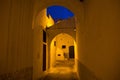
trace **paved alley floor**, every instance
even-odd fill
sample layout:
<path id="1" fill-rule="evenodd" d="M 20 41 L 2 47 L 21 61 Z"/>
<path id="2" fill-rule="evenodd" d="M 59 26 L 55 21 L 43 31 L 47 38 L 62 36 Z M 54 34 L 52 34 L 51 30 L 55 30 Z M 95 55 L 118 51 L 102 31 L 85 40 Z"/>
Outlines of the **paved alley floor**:
<path id="1" fill-rule="evenodd" d="M 49 70 L 47 74 L 48 75 L 46 75 L 41 79 L 39 80 L 78 80 L 76 73 L 74 69 L 74 62 L 73 61 L 69 61 L 65 62 L 67 61 L 59 62 L 59 60 L 56 64 L 56 66 Z"/>

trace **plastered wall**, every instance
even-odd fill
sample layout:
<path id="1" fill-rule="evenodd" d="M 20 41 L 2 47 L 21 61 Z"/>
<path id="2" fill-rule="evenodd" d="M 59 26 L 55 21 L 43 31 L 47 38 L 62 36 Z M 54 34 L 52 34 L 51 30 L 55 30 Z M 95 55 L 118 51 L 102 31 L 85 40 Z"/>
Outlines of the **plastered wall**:
<path id="1" fill-rule="evenodd" d="M 64 6 L 69 9 L 75 14 L 77 18 L 76 25 L 76 41 L 78 49 L 78 67 L 79 73 L 81 80 L 92 80 L 96 79 L 105 80 L 119 80 L 119 61 L 120 61 L 118 56 L 120 51 L 119 47 L 119 25 L 120 18 L 119 13 L 120 13 L 119 8 L 120 8 L 119 3 L 120 3 L 119 0 L 103 0 L 105 1 L 97 0 L 98 1 L 92 0 L 86 0 L 81 3 L 79 0 L 64 1 L 65 0 L 54 0 L 50 1 L 40 0 L 42 1 L 36 0 L 36 2 L 34 14 L 37 14 L 42 8 L 53 5 L 59 5 Z M 37 5 L 40 4 L 41 2 L 41 5 Z M 65 2 L 67 3 L 64 3 Z M 43 3 L 45 4 L 42 4 Z M 72 4 L 73 3 L 75 4 Z"/>
<path id="2" fill-rule="evenodd" d="M 40 13 L 35 16 L 37 16 L 37 20 L 36 20 L 38 25 L 42 27 L 43 29 L 47 27 L 49 27 L 53 25 L 54 25 L 54 21 L 51 16 L 52 15 L 47 15 L 47 8 L 45 8 L 39 12 Z M 34 26 L 33 27 L 34 29 Z"/>
<path id="3" fill-rule="evenodd" d="M 32 24 L 33 4 L 32 0 L 1 0 L 0 3 L 0 38 L 0 80 L 5 80 L 12 79 L 10 80 L 16 79 L 14 80 L 24 79 L 28 80 L 32 79 L 32 70 L 33 68 L 32 61 L 33 63 L 32 58 L 33 54 L 32 53 L 33 50 L 32 49 L 33 36 L 32 31 Z"/>
<path id="4" fill-rule="evenodd" d="M 49 28 L 48 30 L 47 28 L 47 39 L 48 41 L 47 42 L 48 46 L 47 44 L 48 48 L 48 58 L 50 56 L 50 60 L 48 59 L 48 62 L 51 66 L 51 62 L 53 64 L 55 64 L 56 58 L 56 54 L 57 56 L 56 51 L 58 50 L 62 52 L 60 52 L 62 55 L 63 56 L 59 59 L 62 59 L 63 61 L 64 57 L 62 53 L 64 52 L 61 50 L 61 46 L 60 48 L 58 48 L 54 46 L 54 42 L 52 42 L 56 40 L 56 36 L 62 33 L 67 34 L 69 35 L 67 36 L 72 36 L 72 37 L 75 41 L 76 37 L 76 32 L 74 31 L 75 25 L 75 21 L 74 17 L 72 18 L 65 20 L 63 20 Z M 66 40 L 66 39 L 67 38 L 63 39 Z M 52 48 L 51 46 L 52 44 Z"/>
<path id="5" fill-rule="evenodd" d="M 50 68 L 54 67 L 56 62 L 56 45 L 55 47 L 56 42 L 55 44 L 56 38 L 54 38 L 51 43 L 50 46 Z"/>
<path id="6" fill-rule="evenodd" d="M 67 0 L 69 1 L 63 0 L 33 0 L 35 1 L 29 0 L 2 0 L 0 3 L 0 17 L 1 15 L 0 21 L 1 25 L 0 34 L 0 76 L 1 79 L 9 78 L 6 76 L 10 76 L 11 79 L 18 79 L 14 77 L 18 76 L 17 77 L 21 76 L 21 79 L 25 79 L 24 75 L 27 76 L 30 76 L 25 80 L 30 80 L 31 78 L 33 65 L 33 56 L 37 57 L 37 52 L 33 55 L 32 53 L 34 48 L 32 43 L 34 42 L 35 37 L 33 37 L 33 33 L 32 26 L 33 23 L 33 27 L 38 26 L 37 20 L 37 16 L 39 12 L 46 8 L 46 7 L 54 5 L 60 5 L 65 7 L 71 10 L 75 15 L 77 19 L 76 24 L 76 40 L 78 51 L 78 72 L 80 76 L 81 80 L 92 80 L 96 79 L 105 80 L 118 80 L 120 79 L 119 74 L 119 69 L 120 65 L 119 61 L 120 51 L 119 46 L 120 42 L 120 36 L 119 38 L 120 33 L 119 29 L 120 23 L 119 25 L 120 17 L 120 9 L 119 11 L 120 5 L 119 6 L 120 2 L 119 0 L 86 0 L 82 2 L 78 0 Z M 36 72 L 36 71 L 41 69 L 41 65 L 37 65 L 36 67 L 35 75 L 34 79 L 35 79 L 39 78 L 42 73 L 43 72 Z M 38 56 L 36 63 L 37 64 L 39 64 L 40 60 L 38 60 L 43 58 Z M 10 74 L 16 74 L 16 73 L 20 74 L 24 74 L 23 75 L 18 75 L 14 76 Z M 40 37 L 38 41 L 41 39 L 42 33 L 40 33 Z M 41 49 L 37 49 L 41 51 L 40 54 L 42 56 L 42 52 Z M 34 3 L 34 9 L 32 8 Z M 42 45 L 41 41 L 40 44 Z M 41 28 L 40 31 L 42 30 Z"/>
<path id="7" fill-rule="evenodd" d="M 56 60 L 65 60 L 64 55 L 64 53 L 68 54 L 67 58 L 68 57 L 69 58 L 69 46 L 74 46 L 74 41 L 72 37 L 67 34 L 63 33 L 62 33 L 56 36 L 56 48 L 57 46 L 56 55 Z M 62 46 L 65 45 L 67 47 L 63 49 Z M 60 56 L 57 55 L 61 54 L 60 55 Z"/>
<path id="8" fill-rule="evenodd" d="M 81 35 L 82 45 L 82 50 L 80 54 L 81 56 L 80 58 L 84 65 L 85 63 L 86 67 L 84 66 L 82 67 L 90 69 L 92 72 L 93 70 L 93 74 L 95 74 L 98 79 L 103 80 L 119 80 L 118 74 L 119 72 L 119 68 L 118 68 L 120 64 L 118 63 L 119 61 L 119 56 L 118 58 L 120 51 L 119 47 L 120 41 L 120 36 L 119 38 L 120 32 L 119 33 L 120 26 L 119 22 L 120 20 L 120 14 L 119 16 L 120 11 L 120 9 L 119 11 L 120 5 L 119 7 L 120 1 L 118 0 L 103 0 L 105 1 L 97 0 L 98 1 L 92 0 L 87 0 L 84 2 L 85 14 L 85 23 L 84 27 L 85 27 L 84 31 L 84 35 Z M 82 75 L 81 77 L 83 78 Z"/>
<path id="9" fill-rule="evenodd" d="M 33 28 L 32 26 L 33 30 L 33 36 L 34 34 L 33 41 L 34 39 L 33 44 L 33 66 L 34 64 L 33 69 L 33 79 L 37 79 L 41 77 L 43 73 L 43 44 L 46 44 L 47 46 L 47 44 L 43 42 L 43 30 L 45 30 L 46 26 L 49 27 L 53 25 L 54 23 L 54 22 L 51 16 L 49 15 L 48 17 L 47 14 L 46 8 L 45 8 L 39 12 L 40 13 L 35 16 L 37 16 L 35 20 L 33 20 Z M 47 61 L 46 59 L 46 64 L 47 66 L 46 67 L 48 71 L 48 60 Z M 47 53 L 46 58 L 48 59 L 48 55 Z M 48 52 L 48 49 L 46 49 L 46 52 Z"/>

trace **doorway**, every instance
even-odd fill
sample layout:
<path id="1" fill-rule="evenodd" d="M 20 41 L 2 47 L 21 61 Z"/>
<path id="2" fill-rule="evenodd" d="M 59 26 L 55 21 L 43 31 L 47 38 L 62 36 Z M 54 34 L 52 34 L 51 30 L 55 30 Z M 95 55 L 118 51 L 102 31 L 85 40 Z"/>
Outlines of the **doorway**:
<path id="1" fill-rule="evenodd" d="M 46 69 L 46 46 L 47 45 L 43 44 L 43 71 L 47 70 Z"/>
<path id="2" fill-rule="evenodd" d="M 69 67 L 69 65 L 72 67 L 76 66 L 75 65 L 75 61 L 76 57 L 74 56 L 78 53 L 76 53 L 76 48 L 75 50 L 76 46 L 75 48 L 76 44 L 75 41 L 73 37 L 65 33 L 61 33 L 56 36 L 54 38 L 51 42 L 50 49 L 50 64 L 51 66 L 49 67 L 53 68 L 57 66 L 64 66 L 62 67 L 67 66 Z"/>
<path id="3" fill-rule="evenodd" d="M 43 30 L 43 65 L 42 68 L 44 72 L 46 69 L 46 31 Z"/>
<path id="4" fill-rule="evenodd" d="M 70 59 L 74 59 L 74 46 L 70 46 L 69 49 L 69 57 Z"/>

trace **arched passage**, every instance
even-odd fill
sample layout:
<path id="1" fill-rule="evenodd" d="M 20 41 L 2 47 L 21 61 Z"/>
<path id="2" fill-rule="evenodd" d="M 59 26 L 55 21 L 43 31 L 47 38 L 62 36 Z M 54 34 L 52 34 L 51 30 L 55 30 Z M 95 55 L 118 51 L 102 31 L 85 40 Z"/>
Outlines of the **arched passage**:
<path id="1" fill-rule="evenodd" d="M 61 34 L 56 35 L 51 42 L 50 47 L 50 68 L 52 68 L 56 66 L 57 64 L 57 62 L 61 61 L 65 62 L 63 61 L 69 61 L 71 60 L 74 61 L 72 62 L 76 64 L 74 64 L 69 64 L 73 66 L 76 71 L 76 66 L 75 65 L 77 64 L 75 62 L 76 58 L 78 57 L 77 54 L 78 56 L 77 49 L 76 42 L 74 38 L 73 37 L 73 36 L 68 35 L 70 34 L 63 33 L 59 33 Z M 74 47 L 74 49 L 70 49 L 70 47 Z M 73 57 L 70 57 L 71 56 Z"/>
<path id="2" fill-rule="evenodd" d="M 80 65 L 81 73 L 81 80 L 116 80 L 120 80 L 119 73 L 120 60 L 119 56 L 120 51 L 119 47 L 120 41 L 120 28 L 119 20 L 120 14 L 120 0 L 67 0 L 6 0 L 2 0 L 1 3 L 1 20 L 2 22 L 0 32 L 1 32 L 1 36 L 0 43 L 1 41 L 0 52 L 0 77 L 7 79 L 15 78 L 32 80 L 31 79 L 32 71 L 32 67 L 37 70 L 32 73 L 35 75 L 34 79 L 39 78 L 39 76 L 43 73 L 41 70 L 41 66 L 43 66 L 36 63 L 42 63 L 41 58 L 41 52 L 43 51 L 38 49 L 42 49 L 41 42 L 42 37 L 41 35 L 42 29 L 38 27 L 36 16 L 42 9 L 52 5 L 61 5 L 66 7 L 72 10 L 77 16 L 79 25 L 78 26 L 76 30 L 77 34 L 77 38 L 76 41 L 78 45 L 79 55 L 80 53 L 79 60 L 83 63 L 83 67 L 81 63 Z M 33 17 L 34 25 L 34 37 L 33 35 L 32 36 L 33 30 L 31 28 L 31 22 L 32 18 Z M 83 13 L 83 12 L 80 7 L 82 4 L 78 1 L 83 1 L 84 10 L 84 15 L 80 14 Z M 33 40 L 33 36 L 34 38 L 34 53 L 32 44 Z M 32 63 L 32 53 L 34 56 L 34 60 L 32 65 Z M 34 17 L 31 15 L 34 13 Z M 34 6 L 34 11 L 33 10 L 33 4 Z M 84 27 L 81 25 L 84 24 Z M 85 18 L 83 21 L 83 17 Z M 100 78 L 96 79 L 96 77 Z"/>
<path id="3" fill-rule="evenodd" d="M 73 17 L 72 19 L 73 19 L 75 23 L 74 25 L 76 28 L 76 29 L 74 28 L 70 29 L 62 30 L 62 32 L 70 34 L 71 35 L 75 38 L 77 44 L 78 42 L 78 40 L 76 40 L 76 35 L 80 35 L 76 32 L 78 32 L 78 27 L 80 23 L 77 23 L 81 21 L 80 20 L 82 21 L 83 18 L 82 13 L 82 7 L 80 2 L 72 0 L 76 5 L 79 5 L 75 7 L 76 6 L 72 6 L 72 2 L 65 3 L 60 1 L 61 0 L 55 1 L 48 1 L 48 3 L 43 5 L 40 5 L 38 4 L 42 2 L 44 3 L 45 2 L 41 0 L 40 2 L 39 1 L 35 3 L 37 5 L 33 8 L 35 9 L 34 13 L 35 11 L 33 19 L 34 23 L 33 21 L 34 36 L 34 44 L 35 42 L 34 47 L 35 45 L 34 50 L 34 55 L 33 64 L 34 62 L 33 66 L 34 64 L 33 71 L 33 78 L 37 78 L 41 76 L 39 75 L 43 73 L 41 66 L 42 62 L 43 61 L 39 60 L 42 59 L 42 54 L 43 54 L 42 47 L 42 43 L 43 45 L 42 41 L 43 37 L 42 34 L 42 30 L 43 30 L 47 27 L 43 25 L 41 25 L 41 23 L 46 21 L 44 20 L 45 18 L 43 16 L 46 15 L 46 11 L 45 13 L 46 9 L 44 8 L 47 8 L 48 6 L 57 5 L 55 4 L 63 6 L 69 9 L 74 13 L 75 13 L 76 17 Z M 47 60 L 46 65 L 47 63 L 47 69 L 49 69 L 49 59 L 48 55 L 49 57 L 50 46 L 50 42 L 52 39 L 53 38 L 49 39 L 51 38 L 46 38 L 48 39 L 47 42 L 48 40 L 47 47 L 47 53 L 46 57 L 48 57 Z M 56 33 L 56 35 L 60 33 L 61 33 L 61 31 L 57 30 L 56 31 L 55 35 Z M 40 56 L 38 60 L 37 61 L 37 56 L 39 56 L 40 54 L 41 58 Z M 50 28 L 48 31 L 48 29 L 46 31 L 48 35 Z M 76 21 L 76 19 L 77 17 L 78 21 Z M 79 7 L 79 10 L 76 9 Z M 39 47 L 36 47 L 37 44 Z M 40 46 L 41 49 L 39 49 Z M 36 50 L 37 48 L 38 50 L 38 51 Z M 50 33 L 49 35 L 51 35 Z M 41 16 L 42 15 L 42 18 Z"/>

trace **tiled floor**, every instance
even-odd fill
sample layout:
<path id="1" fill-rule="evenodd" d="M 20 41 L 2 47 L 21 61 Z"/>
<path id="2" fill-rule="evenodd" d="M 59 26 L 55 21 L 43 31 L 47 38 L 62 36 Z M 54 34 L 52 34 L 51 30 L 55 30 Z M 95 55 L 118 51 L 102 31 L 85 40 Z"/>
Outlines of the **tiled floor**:
<path id="1" fill-rule="evenodd" d="M 72 61 L 59 61 L 61 62 L 57 62 L 56 66 L 54 68 L 50 69 L 47 75 L 41 79 L 39 80 L 78 80 L 77 77 L 76 73 L 74 69 L 74 62 Z"/>

